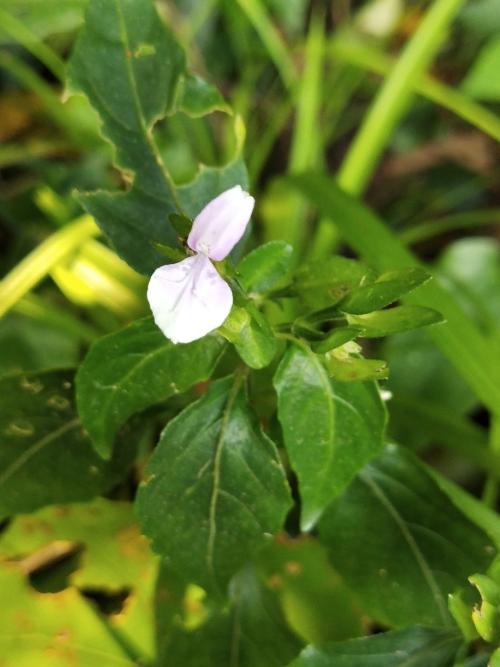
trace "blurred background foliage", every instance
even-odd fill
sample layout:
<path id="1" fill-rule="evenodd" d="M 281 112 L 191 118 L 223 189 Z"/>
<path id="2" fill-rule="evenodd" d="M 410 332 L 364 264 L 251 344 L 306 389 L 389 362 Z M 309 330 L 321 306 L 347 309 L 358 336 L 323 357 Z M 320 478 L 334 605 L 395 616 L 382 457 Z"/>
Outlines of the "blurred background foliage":
<path id="1" fill-rule="evenodd" d="M 191 179 L 200 161 L 214 166 L 230 160 L 245 128 L 244 154 L 257 207 L 249 245 L 280 238 L 292 243 L 300 260 L 324 261 L 333 252 L 350 255 L 334 226 L 318 216 L 282 177 L 310 170 L 347 177 L 344 159 L 382 81 L 418 29 L 429 3 L 418 0 L 168 0 L 156 4 L 187 53 L 191 69 L 217 85 L 235 112 L 194 119 L 180 113 L 156 128 L 158 142 L 179 184 Z M 125 186 L 124 177 L 113 168 L 111 146 L 102 140 L 96 115 L 83 97 L 63 98 L 65 63 L 82 20 L 86 0 L 0 0 L 0 273 L 0 374 L 76 367 L 92 341 L 148 312 L 145 296 L 146 278 L 133 271 L 107 247 L 94 224 L 83 212 L 71 192 Z M 500 352 L 500 157 L 496 141 L 500 140 L 500 0 L 472 0 L 463 5 L 427 75 L 413 77 L 402 120 L 395 126 L 374 176 L 368 181 L 365 199 L 398 236 L 441 276 L 496 352 Z M 15 608 L 1 611 L 21 624 L 32 607 L 52 633 L 63 608 L 69 630 L 82 645 L 89 636 L 102 655 L 115 652 L 116 638 L 127 660 L 152 654 L 151 624 L 142 604 L 152 589 L 153 560 L 136 529 L 129 505 L 134 472 L 129 480 L 108 492 L 111 499 L 60 511 L 49 509 L 13 521 L 0 537 L 2 595 L 15 601 Z M 394 394 L 390 403 L 391 437 L 410 446 L 494 508 L 497 500 L 496 481 L 485 483 L 485 474 L 500 471 L 490 452 L 500 448 L 498 431 L 463 378 L 431 341 L 425 329 L 394 336 L 382 344 L 370 340 L 367 352 L 388 361 L 391 376 L 383 386 Z M 298 635 L 309 641 L 348 638 L 365 632 L 364 620 L 324 558 L 309 554 L 319 546 L 305 542 L 263 555 L 259 576 L 267 581 Z M 205 614 L 199 590 L 178 591 L 187 628 Z M 37 666 L 69 664 L 63 635 L 58 644 L 34 649 Z M 342 620 L 328 618 L 340 595 L 343 601 Z M 79 665 L 95 665 L 95 657 L 81 653 Z M 87 600 L 97 603 L 103 614 L 96 618 Z M 164 618 L 169 615 L 168 601 L 158 600 Z M 147 451 L 150 441 L 145 435 L 139 451 Z M 122 565 L 120 572 L 109 562 L 111 558 Z M 35 664 L 32 658 L 15 666 Z"/>
<path id="2" fill-rule="evenodd" d="M 278 176 L 310 169 L 336 171 L 385 73 L 420 23 L 427 3 L 396 0 L 323 2 L 263 0 L 158 2 L 158 7 L 186 49 L 192 70 L 216 83 L 246 127 L 245 155 L 252 189 L 258 201 L 253 243 L 279 238 L 291 241 L 303 258 L 319 259 L 343 248 L 333 225 L 324 225 Z M 500 317 L 500 295 L 498 151 L 494 140 L 500 138 L 500 121 L 494 110 L 500 99 L 500 5 L 497 0 L 481 0 L 464 4 L 427 79 L 422 78 L 367 190 L 366 200 L 419 255 L 445 277 L 472 319 L 495 339 Z M 71 191 L 121 186 L 121 178 L 111 165 L 111 147 L 100 138 L 97 118 L 83 97 L 73 97 L 63 103 L 64 63 L 83 18 L 85 0 L 3 0 L 0 4 L 0 64 L 1 268 L 4 276 L 41 243 L 82 215 Z M 1 284 L 0 369 L 4 372 L 76 365 L 89 341 L 147 312 L 144 296 L 145 281 L 108 250 L 91 225 L 83 225 L 81 237 L 69 236 L 62 248 L 49 248 L 43 257 L 31 256 L 24 275 Z M 470 416 L 477 407 L 473 394 L 429 341 L 426 331 L 394 336 L 383 348 L 392 370 L 388 385 L 397 396 L 392 412 L 396 435 L 406 420 L 434 404 L 435 420 Z M 180 113 L 157 128 L 159 142 L 179 183 L 191 179 L 198 163 L 223 164 L 235 150 L 234 119 L 218 112 L 197 120 Z"/>

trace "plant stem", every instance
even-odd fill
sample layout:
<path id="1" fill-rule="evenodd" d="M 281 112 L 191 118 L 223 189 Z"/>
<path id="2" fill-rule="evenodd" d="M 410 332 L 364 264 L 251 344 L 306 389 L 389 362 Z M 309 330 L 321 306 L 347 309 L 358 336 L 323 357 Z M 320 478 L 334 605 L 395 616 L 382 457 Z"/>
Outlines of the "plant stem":
<path id="1" fill-rule="evenodd" d="M 419 27 L 404 49 L 384 83 L 369 110 L 360 129 L 353 142 L 338 174 L 338 182 L 343 189 L 352 194 L 358 195 L 363 192 L 370 178 L 394 128 L 406 110 L 412 94 L 415 83 L 431 63 L 439 48 L 446 30 L 464 1 L 462 0 L 436 0 L 424 17 Z"/>

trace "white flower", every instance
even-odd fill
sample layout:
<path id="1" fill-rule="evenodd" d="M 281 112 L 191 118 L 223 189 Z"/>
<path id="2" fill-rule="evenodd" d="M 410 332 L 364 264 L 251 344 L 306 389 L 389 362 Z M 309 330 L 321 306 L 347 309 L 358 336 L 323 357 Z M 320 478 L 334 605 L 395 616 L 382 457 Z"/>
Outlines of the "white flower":
<path id="1" fill-rule="evenodd" d="M 234 300 L 230 287 L 220 276 L 209 259 L 220 261 L 226 257 L 242 236 L 252 213 L 255 200 L 239 186 L 235 186 L 209 202 L 195 218 L 187 243 L 196 254 L 177 263 L 159 267 L 152 275 L 148 286 L 147 297 L 156 323 L 166 337 L 175 343 L 187 343 L 200 338 L 221 325 L 228 316 Z"/>

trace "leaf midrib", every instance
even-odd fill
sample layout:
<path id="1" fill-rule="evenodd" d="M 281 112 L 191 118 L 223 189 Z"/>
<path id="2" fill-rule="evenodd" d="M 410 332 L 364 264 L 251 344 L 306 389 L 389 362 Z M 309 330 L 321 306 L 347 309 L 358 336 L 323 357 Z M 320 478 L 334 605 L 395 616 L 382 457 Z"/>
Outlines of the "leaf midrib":
<path id="1" fill-rule="evenodd" d="M 359 477 L 364 484 L 369 488 L 372 493 L 379 501 L 395 522 L 414 557 L 431 592 L 431 593 L 445 626 L 449 626 L 449 619 L 446 606 L 443 597 L 433 573 L 417 543 L 411 532 L 408 528 L 404 519 L 378 484 L 367 473 L 361 472 Z"/>
<path id="2" fill-rule="evenodd" d="M 124 48 L 123 55 L 132 96 L 133 101 L 144 139 L 154 158 L 164 178 L 166 186 L 179 213 L 185 215 L 185 214 L 178 198 L 170 175 L 164 163 L 156 145 L 148 129 L 141 103 L 139 97 L 135 80 L 135 76 L 131 64 L 131 58 L 127 57 L 127 52 L 131 52 L 129 39 L 122 8 L 121 0 L 114 0 L 120 28 L 121 42 Z"/>
<path id="3" fill-rule="evenodd" d="M 242 374 L 237 374 L 233 385 L 229 394 L 223 410 L 219 435 L 215 446 L 213 464 L 213 481 L 209 509 L 209 527 L 207 541 L 207 568 L 217 586 L 217 582 L 214 561 L 215 543 L 217 532 L 216 516 L 218 499 L 220 491 L 220 472 L 222 456 L 224 448 L 224 440 L 227 427 L 233 406 L 240 389 L 243 379 Z"/>
<path id="4" fill-rule="evenodd" d="M 323 468 L 323 473 L 319 476 L 323 478 L 323 482 L 319 487 L 322 492 L 318 494 L 322 499 L 324 492 L 324 487 L 331 485 L 331 468 L 334 461 L 335 455 L 335 396 L 332 390 L 331 384 L 326 372 L 318 359 L 317 355 L 312 352 L 307 345 L 301 346 L 302 350 L 304 351 L 314 367 L 320 380 L 320 384 L 324 392 L 326 399 L 328 414 L 328 431 L 329 435 L 328 439 L 330 444 L 326 463 Z"/>
<path id="5" fill-rule="evenodd" d="M 124 387 L 134 377 L 141 367 L 161 353 L 168 352 L 171 348 L 162 343 L 161 346 L 147 353 L 120 378 L 117 383 L 105 386 L 105 401 L 98 400 L 98 413 L 101 417 L 99 422 L 101 425 L 101 435 L 99 439 L 106 448 L 113 434 L 109 435 L 109 415 L 113 413 L 112 409 L 117 395 L 124 392 Z M 158 397 L 158 401 L 167 398 L 170 394 Z"/>

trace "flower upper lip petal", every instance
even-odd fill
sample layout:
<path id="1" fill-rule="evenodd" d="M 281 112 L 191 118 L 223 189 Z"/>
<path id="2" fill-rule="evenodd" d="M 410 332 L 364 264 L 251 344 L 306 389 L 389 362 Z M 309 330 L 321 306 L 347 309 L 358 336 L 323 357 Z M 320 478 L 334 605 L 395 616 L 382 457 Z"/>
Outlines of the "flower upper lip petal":
<path id="1" fill-rule="evenodd" d="M 225 191 L 208 203 L 196 217 L 187 242 L 190 248 L 209 257 L 214 260 L 219 261 L 226 257 L 243 235 L 253 210 L 256 201 L 238 185 Z"/>

